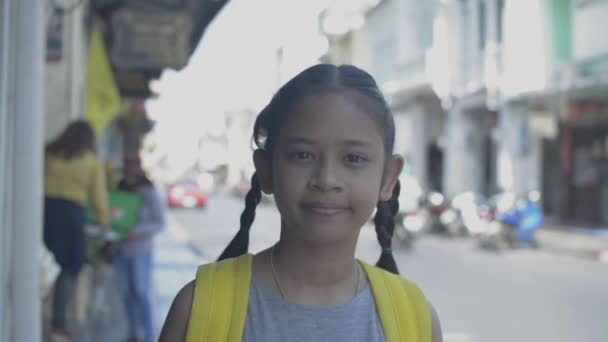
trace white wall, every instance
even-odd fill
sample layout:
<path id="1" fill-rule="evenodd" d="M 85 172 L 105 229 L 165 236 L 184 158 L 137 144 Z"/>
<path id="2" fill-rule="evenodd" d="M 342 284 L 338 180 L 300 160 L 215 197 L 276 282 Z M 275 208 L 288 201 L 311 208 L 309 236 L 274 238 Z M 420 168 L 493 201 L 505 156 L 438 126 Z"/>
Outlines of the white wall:
<path id="1" fill-rule="evenodd" d="M 371 63 L 370 50 L 369 37 L 366 26 L 365 26 L 359 30 L 352 32 L 351 43 L 351 50 L 352 56 L 350 56 L 351 60 L 353 64 L 358 66 L 371 73 Z"/>
<path id="2" fill-rule="evenodd" d="M 391 14 L 396 17 L 396 31 L 398 34 L 398 38 L 396 43 L 397 49 L 397 63 L 408 63 L 416 59 L 419 55 L 423 54 L 418 43 L 417 10 L 419 6 L 416 0 L 392 0 L 395 4 L 392 10 L 396 12 Z M 385 26 L 391 26 L 388 22 Z"/>
<path id="3" fill-rule="evenodd" d="M 543 0 L 528 0 L 526 1 L 506 1 L 504 21 L 505 25 L 503 49 L 504 72 L 501 82 L 501 93 L 507 98 L 530 92 L 546 91 L 550 65 L 549 43 L 546 27 L 546 9 Z"/>
<path id="4" fill-rule="evenodd" d="M 398 61 L 399 49 L 399 33 L 397 23 L 398 18 L 399 0 L 386 0 L 369 12 L 366 18 L 366 28 L 368 45 L 370 50 L 370 72 L 376 79 L 379 84 L 389 80 L 393 77 L 395 68 Z"/>
<path id="5" fill-rule="evenodd" d="M 63 18 L 63 55 L 60 61 L 46 63 L 45 70 L 45 128 L 44 133 L 46 141 L 59 134 L 69 121 L 77 118 L 84 117 L 86 98 L 86 74 L 88 43 L 88 39 L 84 24 L 85 18 L 86 1 L 72 12 L 65 14 Z M 51 12 L 51 2 L 46 2 L 46 13 L 47 22 Z"/>
<path id="6" fill-rule="evenodd" d="M 574 57 L 578 60 L 594 57 L 608 53 L 608 40 L 606 36 L 608 29 L 606 21 L 608 20 L 608 1 L 596 1 L 580 8 L 575 8 L 574 13 L 574 30 L 573 34 L 574 50 Z"/>

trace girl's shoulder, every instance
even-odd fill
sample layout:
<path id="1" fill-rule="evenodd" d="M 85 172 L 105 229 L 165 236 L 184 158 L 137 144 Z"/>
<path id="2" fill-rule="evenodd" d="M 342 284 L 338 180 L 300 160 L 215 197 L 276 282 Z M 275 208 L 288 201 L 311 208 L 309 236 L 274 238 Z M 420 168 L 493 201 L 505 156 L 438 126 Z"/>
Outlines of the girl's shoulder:
<path id="1" fill-rule="evenodd" d="M 401 317 L 409 319 L 408 323 L 402 326 L 410 326 L 421 337 L 420 341 L 431 341 L 431 332 L 434 326 L 434 312 L 425 295 L 419 286 L 413 281 L 403 276 L 394 274 L 372 265 L 361 262 L 369 279 L 374 297 L 377 304 L 378 313 L 382 321 L 390 321 L 396 317 Z M 403 331 L 400 327 L 390 331 L 390 334 L 394 336 L 409 336 L 407 331 Z"/>
<path id="2" fill-rule="evenodd" d="M 392 273 L 374 265 L 369 264 L 363 261 L 359 260 L 359 262 L 363 267 L 369 277 L 383 278 L 385 281 L 401 283 L 405 287 L 420 291 L 420 289 L 416 282 L 412 280 L 405 276 Z"/>
<path id="3" fill-rule="evenodd" d="M 192 281 L 185 285 L 177 294 L 170 308 L 159 338 L 159 341 L 184 341 L 186 338 L 187 329 L 194 293 L 194 281 Z"/>

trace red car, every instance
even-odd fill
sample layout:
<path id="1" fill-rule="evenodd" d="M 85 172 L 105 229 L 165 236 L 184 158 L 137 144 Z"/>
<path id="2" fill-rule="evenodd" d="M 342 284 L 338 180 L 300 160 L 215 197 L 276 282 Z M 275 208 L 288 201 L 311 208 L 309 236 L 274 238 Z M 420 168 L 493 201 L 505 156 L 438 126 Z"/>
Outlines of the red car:
<path id="1" fill-rule="evenodd" d="M 202 189 L 196 181 L 192 180 L 180 180 L 168 186 L 167 198 L 168 206 L 173 208 L 180 207 L 190 208 L 207 206 L 208 196 L 207 192 Z"/>

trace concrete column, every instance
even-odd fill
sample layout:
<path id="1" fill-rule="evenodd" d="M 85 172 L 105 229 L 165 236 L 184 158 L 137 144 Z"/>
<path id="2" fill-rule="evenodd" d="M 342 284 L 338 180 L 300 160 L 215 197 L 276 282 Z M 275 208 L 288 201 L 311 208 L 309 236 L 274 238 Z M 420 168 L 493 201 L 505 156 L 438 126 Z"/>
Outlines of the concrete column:
<path id="1" fill-rule="evenodd" d="M 448 111 L 447 130 L 447 140 L 445 153 L 445 157 L 444 187 L 444 191 L 446 195 L 451 196 L 455 195 L 463 190 L 463 180 L 465 179 L 464 166 L 465 168 L 463 157 L 466 153 L 467 148 L 466 143 L 465 127 L 464 126 L 462 109 L 456 104 Z"/>
<path id="2" fill-rule="evenodd" d="M 499 134 L 497 164 L 497 184 L 500 189 L 507 191 L 515 191 L 515 166 L 514 151 L 516 147 L 514 141 L 516 138 L 512 136 L 514 135 L 515 125 L 509 105 L 505 103 L 499 108 L 498 130 Z"/>
<path id="3" fill-rule="evenodd" d="M 497 44 L 498 30 L 497 24 L 498 22 L 498 5 L 497 0 L 486 0 L 486 47 L 488 47 Z"/>
<path id="4" fill-rule="evenodd" d="M 394 152 L 403 156 L 408 156 L 411 163 L 411 173 L 420 181 L 422 186 L 426 186 L 426 150 L 427 142 L 424 115 L 424 109 L 419 105 L 413 104 L 403 108 L 394 110 L 395 118 L 396 132 Z"/>
<path id="5" fill-rule="evenodd" d="M 2 133 L 9 133 L 8 138 L 3 135 L 9 146 L 3 149 L 4 177 L 3 188 L 0 194 L 4 202 L 11 206 L 9 219 L 2 218 L 2 237 L 10 237 L 8 243 L 3 242 L 4 247 L 9 246 L 10 250 L 3 256 L 2 271 L 6 276 L 0 289 L 2 304 L 0 308 L 4 319 L 1 339 L 8 341 L 41 341 L 41 316 L 39 292 L 39 249 L 41 238 L 42 206 L 43 189 L 42 176 L 43 97 L 44 2 L 39 0 L 2 0 L 2 45 L 0 49 L 2 64 L 2 80 L 6 87 L 0 95 L 2 125 Z M 8 260 L 4 261 L 4 256 L 8 256 Z"/>
<path id="6" fill-rule="evenodd" d="M 541 173 L 542 155 L 540 137 L 533 129 L 530 124 L 530 115 L 525 108 L 520 109 L 504 106 L 503 114 L 504 126 L 503 125 L 504 132 L 501 137 L 500 141 L 505 151 L 507 167 L 505 167 L 503 176 L 506 181 L 506 189 L 512 190 L 518 195 L 523 195 L 532 190 L 539 190 L 541 185 Z"/>

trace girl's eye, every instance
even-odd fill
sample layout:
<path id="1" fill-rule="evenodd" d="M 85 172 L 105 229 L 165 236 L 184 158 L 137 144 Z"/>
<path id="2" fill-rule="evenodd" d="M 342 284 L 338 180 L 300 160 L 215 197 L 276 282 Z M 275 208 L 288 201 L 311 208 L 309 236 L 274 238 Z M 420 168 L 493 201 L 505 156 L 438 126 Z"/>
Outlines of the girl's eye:
<path id="1" fill-rule="evenodd" d="M 360 155 L 354 154 L 348 154 L 346 158 L 347 162 L 353 164 L 360 164 L 365 162 L 369 159 L 365 157 Z"/>
<path id="2" fill-rule="evenodd" d="M 304 151 L 298 151 L 300 152 L 296 152 L 292 153 L 292 159 L 297 160 L 308 160 L 313 159 L 314 155 L 313 157 L 312 153 Z"/>

